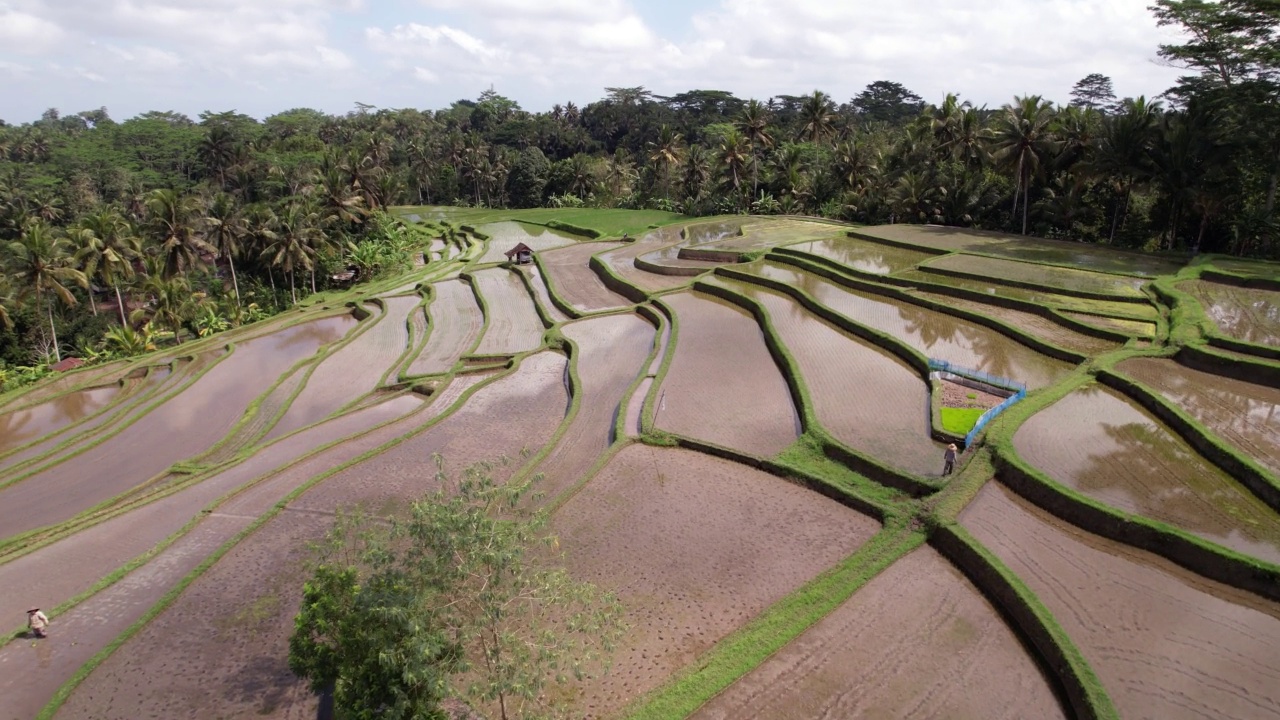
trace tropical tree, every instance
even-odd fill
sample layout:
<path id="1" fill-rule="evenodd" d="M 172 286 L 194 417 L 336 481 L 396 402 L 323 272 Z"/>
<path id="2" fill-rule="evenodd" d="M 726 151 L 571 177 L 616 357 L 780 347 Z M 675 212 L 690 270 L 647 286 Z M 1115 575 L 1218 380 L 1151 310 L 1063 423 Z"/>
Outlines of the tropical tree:
<path id="1" fill-rule="evenodd" d="M 722 137 L 716 153 L 716 158 L 723 177 L 722 182 L 725 187 L 730 189 L 735 200 L 735 207 L 741 209 L 743 196 L 742 187 L 751 158 L 750 146 L 745 136 L 740 133 L 736 128 L 730 128 Z"/>
<path id="2" fill-rule="evenodd" d="M 1116 184 L 1118 201 L 1113 212 L 1109 240 L 1114 243 L 1117 230 L 1125 221 L 1133 189 L 1138 182 L 1151 176 L 1153 169 L 1152 152 L 1159 126 L 1160 102 L 1147 102 L 1142 96 L 1134 100 L 1126 100 L 1120 113 L 1109 118 L 1099 134 L 1090 168 L 1099 176 L 1113 179 Z"/>
<path id="3" fill-rule="evenodd" d="M 172 330 L 176 344 L 181 344 L 182 325 L 193 317 L 200 305 L 199 300 L 193 295 L 191 286 L 185 276 L 165 277 L 161 274 L 151 274 L 144 278 L 139 288 L 140 292 L 148 298 L 147 304 L 133 312 L 130 319 L 135 323 L 149 322 Z"/>
<path id="4" fill-rule="evenodd" d="M 42 222 L 36 222 L 27 226 L 21 238 L 9 244 L 10 266 L 19 284 L 19 297 L 33 297 L 38 308 L 46 311 L 56 361 L 61 361 L 53 315 L 53 306 L 56 299 L 67 306 L 74 307 L 78 301 L 67 286 L 71 283 L 87 289 L 88 282 L 83 272 L 74 267 L 73 249 L 69 241 Z"/>
<path id="5" fill-rule="evenodd" d="M 243 239 L 247 233 L 247 227 L 232 197 L 224 193 L 218 193 L 212 197 L 205 209 L 203 220 L 205 240 L 211 247 L 215 248 L 219 257 L 227 258 L 233 282 L 233 287 L 237 309 L 241 302 L 239 285 L 234 262 L 235 256 L 241 252 Z"/>
<path id="6" fill-rule="evenodd" d="M 664 197 L 669 198 L 669 176 L 672 167 L 679 165 L 683 158 L 684 154 L 683 136 L 668 126 L 664 125 L 659 129 L 658 137 L 649 144 L 649 161 L 654 168 L 655 176 L 663 187 Z"/>
<path id="7" fill-rule="evenodd" d="M 287 203 L 277 216 L 274 232 L 274 238 L 263 252 L 263 257 L 271 266 L 280 268 L 289 278 L 291 296 L 293 304 L 297 304 L 296 286 L 294 277 L 296 270 L 301 269 L 314 272 L 316 253 L 316 237 L 322 234 L 317 226 L 318 216 L 300 202 Z M 314 290 L 314 275 L 312 281 Z"/>
<path id="8" fill-rule="evenodd" d="M 194 198 L 181 195 L 173 189 L 157 189 L 148 194 L 145 201 L 147 212 L 147 228 L 163 261 L 163 275 L 167 278 L 172 278 L 201 264 L 201 253 L 214 253 L 214 248 L 196 235 L 195 222 L 197 210 Z"/>
<path id="9" fill-rule="evenodd" d="M 752 197 L 757 194 L 759 186 L 759 175 L 758 170 L 761 159 L 761 153 L 773 147 L 774 139 L 769 131 L 771 115 L 766 105 L 755 99 L 750 99 L 744 107 L 737 123 L 738 129 L 746 138 L 752 149 Z"/>
<path id="10" fill-rule="evenodd" d="M 834 131 L 835 107 L 834 103 L 825 92 L 816 90 L 810 95 L 805 97 L 800 108 L 800 119 L 801 123 L 798 138 L 817 144 L 821 142 L 832 135 Z"/>
<path id="11" fill-rule="evenodd" d="M 1038 96 L 1015 98 L 1013 105 L 1006 105 L 998 116 L 989 136 L 994 158 L 999 165 L 1012 172 L 1016 185 L 1012 213 L 1016 218 L 1019 196 L 1023 198 L 1022 234 L 1026 235 L 1031 180 L 1038 175 L 1042 165 L 1056 151 L 1057 143 L 1053 135 L 1053 111 L 1051 103 Z"/>

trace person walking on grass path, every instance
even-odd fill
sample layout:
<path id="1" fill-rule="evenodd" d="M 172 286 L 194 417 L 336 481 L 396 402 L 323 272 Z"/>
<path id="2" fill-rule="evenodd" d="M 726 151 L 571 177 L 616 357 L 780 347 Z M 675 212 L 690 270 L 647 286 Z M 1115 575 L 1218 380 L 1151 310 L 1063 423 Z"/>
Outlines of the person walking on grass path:
<path id="1" fill-rule="evenodd" d="M 33 634 L 37 638 L 43 638 L 47 637 L 47 629 L 49 621 L 46 615 L 37 607 L 28 610 L 28 624 Z"/>
<path id="2" fill-rule="evenodd" d="M 949 475 L 953 472 L 957 454 L 957 445 L 953 443 L 949 444 L 944 454 L 944 469 L 942 473 L 943 476 Z"/>

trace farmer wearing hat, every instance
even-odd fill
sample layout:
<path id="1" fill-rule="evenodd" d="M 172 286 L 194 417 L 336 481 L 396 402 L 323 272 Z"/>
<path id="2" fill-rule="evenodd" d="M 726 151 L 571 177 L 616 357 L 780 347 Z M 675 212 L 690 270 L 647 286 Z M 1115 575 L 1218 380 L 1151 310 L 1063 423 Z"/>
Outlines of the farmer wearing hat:
<path id="1" fill-rule="evenodd" d="M 28 610 L 28 625 L 35 637 L 39 638 L 43 638 L 47 637 L 47 627 L 49 623 L 47 616 L 37 607 Z"/>
<path id="2" fill-rule="evenodd" d="M 944 469 L 942 473 L 943 476 L 951 474 L 953 472 L 957 454 L 957 445 L 953 443 L 949 444 L 944 454 Z"/>

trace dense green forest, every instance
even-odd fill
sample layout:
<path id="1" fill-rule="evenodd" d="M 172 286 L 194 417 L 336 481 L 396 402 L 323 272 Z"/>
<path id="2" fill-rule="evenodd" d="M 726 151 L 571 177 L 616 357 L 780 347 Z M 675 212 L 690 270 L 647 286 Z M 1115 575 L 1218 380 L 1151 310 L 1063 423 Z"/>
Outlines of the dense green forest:
<path id="1" fill-rule="evenodd" d="M 1109 77 L 1093 73 L 1076 84 L 1069 104 L 1058 106 L 1038 96 L 1018 97 L 1002 108 L 975 107 L 952 94 L 931 105 L 897 82 L 878 81 L 844 104 L 821 91 L 756 100 L 708 89 L 663 97 L 639 87 L 606 89 L 605 98 L 578 108 L 572 101 L 537 114 L 490 90 L 441 110 L 359 108 L 343 117 L 296 108 L 260 120 L 233 112 L 204 112 L 195 120 L 175 112 L 149 112 L 117 123 L 104 108 L 70 114 L 51 108 L 36 122 L 0 128 L 0 368 L 41 364 L 67 353 L 94 357 L 136 353 L 155 344 L 150 332 L 205 333 L 270 315 L 325 285 L 329 272 L 357 260 L 372 270 L 406 261 L 412 231 L 382 211 L 401 204 L 482 205 L 492 207 L 587 206 L 665 209 L 695 215 L 734 213 L 818 215 L 861 223 L 943 223 L 1139 248 L 1280 257 L 1280 240 L 1274 210 L 1280 166 L 1280 42 L 1275 35 L 1280 9 L 1266 0 L 1161 0 L 1152 9 L 1159 23 L 1184 30 L 1187 42 L 1159 48 L 1160 57 L 1188 68 L 1178 84 L 1157 98 L 1115 98 Z"/>

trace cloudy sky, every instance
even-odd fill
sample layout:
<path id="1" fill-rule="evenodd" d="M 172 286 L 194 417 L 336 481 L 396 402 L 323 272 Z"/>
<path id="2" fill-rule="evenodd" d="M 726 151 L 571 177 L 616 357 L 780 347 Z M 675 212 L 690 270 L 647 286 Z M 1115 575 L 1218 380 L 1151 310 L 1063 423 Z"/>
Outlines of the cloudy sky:
<path id="1" fill-rule="evenodd" d="M 489 86 L 534 112 L 570 100 L 582 105 L 602 98 L 605 86 L 643 86 L 660 95 L 693 89 L 722 89 L 746 98 L 822 90 L 845 102 L 874 80 L 896 80 L 934 103 L 950 90 L 978 104 L 999 106 L 1018 94 L 1036 93 L 1064 102 L 1074 82 L 1093 71 L 1110 75 L 1120 96 L 1153 95 L 1168 89 L 1178 72 L 1155 61 L 1157 44 L 1177 37 L 1169 28 L 1157 28 L 1142 0 L 0 0 L 0 117 L 11 123 L 31 122 L 50 106 L 68 113 L 105 106 L 117 121 L 150 110 L 175 110 L 194 117 L 204 110 L 236 110 L 259 118 L 297 106 L 344 114 L 360 102 L 382 107 L 446 108 L 455 99 L 474 98 Z"/>

